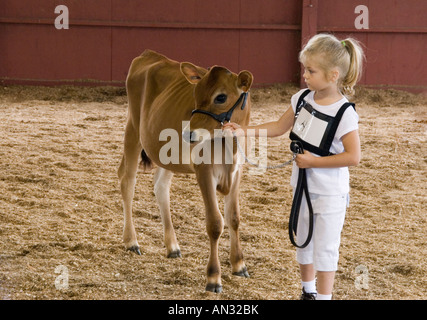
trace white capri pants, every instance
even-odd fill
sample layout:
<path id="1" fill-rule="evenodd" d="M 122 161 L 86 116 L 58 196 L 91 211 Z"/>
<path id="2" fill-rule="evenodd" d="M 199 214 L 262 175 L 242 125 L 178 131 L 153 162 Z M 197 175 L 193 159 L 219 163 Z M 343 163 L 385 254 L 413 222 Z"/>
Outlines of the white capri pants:
<path id="1" fill-rule="evenodd" d="M 313 209 L 314 217 L 313 237 L 309 244 L 304 248 L 296 248 L 296 261 L 301 264 L 313 264 L 316 271 L 336 271 L 338 267 L 339 250 L 341 234 L 349 199 L 348 194 L 342 195 L 333 195 L 333 196 L 314 194 L 309 193 Z M 308 235 L 309 223 L 309 211 L 304 195 L 302 199 L 298 222 L 296 240 L 298 245 L 304 243 Z"/>

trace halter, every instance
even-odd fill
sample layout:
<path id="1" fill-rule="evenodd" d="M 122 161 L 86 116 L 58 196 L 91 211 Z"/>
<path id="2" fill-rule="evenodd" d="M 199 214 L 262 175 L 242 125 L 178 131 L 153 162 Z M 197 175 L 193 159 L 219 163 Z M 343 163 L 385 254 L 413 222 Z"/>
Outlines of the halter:
<path id="1" fill-rule="evenodd" d="M 196 109 L 192 111 L 192 115 L 196 113 L 200 113 L 205 114 L 210 116 L 222 124 L 223 126 L 226 121 L 229 122 L 236 107 L 243 101 L 241 108 L 242 111 L 245 107 L 247 99 L 248 92 L 243 92 L 240 96 L 239 98 L 233 106 L 227 111 L 220 114 L 215 114 L 208 111 L 197 109 Z"/>

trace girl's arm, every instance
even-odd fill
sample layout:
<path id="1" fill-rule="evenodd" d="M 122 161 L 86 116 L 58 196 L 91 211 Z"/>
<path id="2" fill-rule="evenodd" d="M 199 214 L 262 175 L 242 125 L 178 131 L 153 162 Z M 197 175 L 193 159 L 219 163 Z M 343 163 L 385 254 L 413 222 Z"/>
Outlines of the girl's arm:
<path id="1" fill-rule="evenodd" d="M 294 113 L 292 107 L 289 107 L 286 112 L 282 115 L 280 119 L 276 121 L 269 122 L 254 126 L 250 126 L 244 127 L 232 122 L 224 124 L 223 130 L 230 129 L 235 132 L 236 135 L 241 136 L 249 136 L 259 137 L 260 130 L 267 130 L 267 137 L 275 137 L 283 135 L 285 133 L 292 127 L 294 119 Z"/>
<path id="2" fill-rule="evenodd" d="M 360 161 L 361 156 L 360 145 L 360 141 L 359 137 L 358 130 L 355 130 L 348 133 L 342 137 L 342 141 L 344 146 L 344 152 L 336 155 L 329 156 L 323 157 L 319 157 L 313 156 L 310 152 L 304 151 L 304 154 L 298 154 L 295 160 L 299 168 L 332 168 L 354 166 L 358 165 Z"/>

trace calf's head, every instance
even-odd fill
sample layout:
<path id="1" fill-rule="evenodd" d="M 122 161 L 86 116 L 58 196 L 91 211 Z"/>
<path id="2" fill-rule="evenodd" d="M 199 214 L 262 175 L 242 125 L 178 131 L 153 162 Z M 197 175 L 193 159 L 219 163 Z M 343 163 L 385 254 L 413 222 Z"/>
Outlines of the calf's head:
<path id="1" fill-rule="evenodd" d="M 207 70 L 194 66 L 193 64 L 185 62 L 181 64 L 181 71 L 185 77 L 194 87 L 195 108 L 192 115 L 189 125 L 184 129 L 183 136 L 184 140 L 191 143 L 200 142 L 214 138 L 215 132 L 219 132 L 221 128 L 224 121 L 231 121 L 243 125 L 249 124 L 250 108 L 250 100 L 247 96 L 253 81 L 253 75 L 248 71 L 242 71 L 238 74 L 233 73 L 223 67 L 215 66 Z"/>

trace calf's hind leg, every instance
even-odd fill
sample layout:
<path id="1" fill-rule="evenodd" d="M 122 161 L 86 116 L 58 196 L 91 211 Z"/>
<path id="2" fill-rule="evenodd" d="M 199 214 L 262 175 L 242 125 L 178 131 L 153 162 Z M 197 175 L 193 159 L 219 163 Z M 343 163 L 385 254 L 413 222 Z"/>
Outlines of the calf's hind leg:
<path id="1" fill-rule="evenodd" d="M 171 180 L 174 174 L 170 171 L 159 167 L 156 171 L 154 177 L 154 191 L 159 207 L 162 220 L 163 227 L 164 233 L 164 240 L 167 251 L 167 258 L 176 258 L 181 257 L 180 247 L 179 246 L 176 237 L 171 218 L 170 209 L 170 190 Z"/>
<path id="2" fill-rule="evenodd" d="M 141 255 L 132 218 L 132 201 L 134 196 L 134 192 L 136 180 L 136 176 L 138 165 L 138 161 L 142 148 L 139 142 L 138 133 L 132 126 L 131 122 L 129 122 L 126 127 L 124 142 L 124 152 L 118 173 L 123 201 L 124 222 L 123 239 L 127 249 Z"/>

